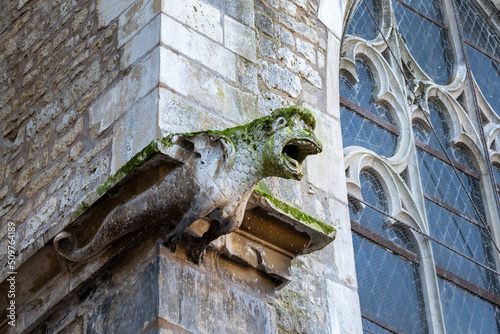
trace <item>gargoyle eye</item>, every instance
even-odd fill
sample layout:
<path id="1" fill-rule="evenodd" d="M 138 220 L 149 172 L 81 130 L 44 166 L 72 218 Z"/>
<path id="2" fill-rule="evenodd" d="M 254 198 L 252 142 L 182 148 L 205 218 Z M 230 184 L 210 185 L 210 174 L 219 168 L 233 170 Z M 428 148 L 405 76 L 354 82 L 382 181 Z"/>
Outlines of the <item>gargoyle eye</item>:
<path id="1" fill-rule="evenodd" d="M 278 130 L 286 126 L 286 119 L 283 117 L 278 117 L 274 122 L 273 126 L 273 130 Z"/>

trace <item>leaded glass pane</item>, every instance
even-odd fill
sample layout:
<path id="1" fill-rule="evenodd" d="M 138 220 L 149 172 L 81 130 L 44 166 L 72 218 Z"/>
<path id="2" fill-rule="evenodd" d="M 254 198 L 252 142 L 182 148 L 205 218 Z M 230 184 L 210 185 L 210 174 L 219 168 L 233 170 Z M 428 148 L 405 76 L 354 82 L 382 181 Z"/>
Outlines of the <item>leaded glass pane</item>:
<path id="1" fill-rule="evenodd" d="M 419 15 L 398 2 L 394 0 L 393 3 L 394 12 L 399 29 L 406 42 L 406 45 L 414 58 L 427 75 L 433 79 L 437 84 L 445 84 L 449 82 L 453 67 L 453 60 L 447 31 Z"/>
<path id="2" fill-rule="evenodd" d="M 353 241 L 356 259 L 356 270 L 358 282 L 358 290 L 361 306 L 363 310 L 396 327 L 410 333 L 423 333 L 428 332 L 424 312 L 424 308 L 418 269 L 418 265 L 408 261 L 380 247 L 353 233 Z"/>
<path id="3" fill-rule="evenodd" d="M 355 11 L 350 21 L 347 29 L 347 33 L 351 35 L 355 35 L 363 38 L 367 40 L 371 40 L 375 38 L 378 34 L 378 30 L 376 25 L 373 20 L 367 7 L 364 1 L 361 1 Z M 379 0 L 367 0 L 368 5 L 371 11 L 378 22 L 380 22 L 380 5 Z"/>
<path id="4" fill-rule="evenodd" d="M 397 136 L 385 129 L 360 116 L 354 112 L 342 106 L 341 107 L 341 117 L 343 147 L 356 146 L 364 147 L 382 156 L 391 156 L 396 152 Z"/>
<path id="5" fill-rule="evenodd" d="M 460 171 L 456 171 L 467 189 L 464 190 L 455 172 L 451 166 L 423 151 L 418 148 L 417 152 L 419 160 L 420 173 L 422 185 L 424 192 L 446 203 L 454 208 L 479 221 L 484 217 L 484 210 L 480 187 L 480 181 Z M 480 217 L 476 212 L 473 205 L 467 196 L 466 191 L 470 194 L 473 201 L 482 216 Z"/>
<path id="6" fill-rule="evenodd" d="M 440 296 L 447 333 L 472 333 L 485 334 L 500 333 L 500 309 L 499 307 L 480 298 L 458 287 L 443 279 L 438 279 L 440 290 Z"/>
<path id="7" fill-rule="evenodd" d="M 350 216 L 352 220 L 363 225 L 379 235 L 410 251 L 414 251 L 412 244 L 403 232 L 396 228 L 389 228 L 386 222 L 387 220 L 386 216 L 368 206 L 361 210 L 358 209 L 350 202 Z M 365 171 L 363 171 L 360 176 L 361 193 L 364 201 L 385 212 L 388 212 L 388 206 L 382 185 L 372 173 Z"/>
<path id="8" fill-rule="evenodd" d="M 364 318 L 362 318 L 362 322 L 363 332 L 365 334 L 390 334 L 393 332 L 391 332 Z"/>
<path id="9" fill-rule="evenodd" d="M 499 63 L 472 47 L 468 45 L 466 46 L 469 63 L 472 73 L 485 99 L 496 113 L 500 115 L 500 100 L 499 96 L 500 88 L 500 63 Z"/>
<path id="10" fill-rule="evenodd" d="M 391 124 L 396 125 L 392 116 L 389 110 L 383 106 L 376 103 L 374 98 L 378 91 L 375 78 L 372 71 L 366 61 L 357 58 L 356 63 L 356 70 L 359 80 L 354 86 L 345 77 L 341 76 L 339 84 L 340 95 L 353 102 L 359 106 L 383 119 Z"/>
<path id="11" fill-rule="evenodd" d="M 432 202 L 428 200 L 426 202 L 426 211 L 429 224 L 430 230 L 432 236 L 448 246 L 484 265 L 494 268 L 493 256 L 491 244 L 491 240 L 486 230 L 476 225 Z M 498 283 L 494 274 L 482 267 L 437 243 L 432 243 L 433 251 L 436 264 L 441 267 L 465 279 L 474 284 L 495 294 L 500 292 L 498 288 Z"/>
<path id="12" fill-rule="evenodd" d="M 463 36 L 487 52 L 499 58 L 500 58 L 500 37 L 496 35 L 494 30 L 471 2 L 470 0 L 456 0 L 458 7 L 458 11 L 462 27 Z"/>
<path id="13" fill-rule="evenodd" d="M 444 23 L 441 0 L 400 0 L 409 5 L 419 12 L 425 15 L 430 18 L 435 20 L 441 23 Z"/>

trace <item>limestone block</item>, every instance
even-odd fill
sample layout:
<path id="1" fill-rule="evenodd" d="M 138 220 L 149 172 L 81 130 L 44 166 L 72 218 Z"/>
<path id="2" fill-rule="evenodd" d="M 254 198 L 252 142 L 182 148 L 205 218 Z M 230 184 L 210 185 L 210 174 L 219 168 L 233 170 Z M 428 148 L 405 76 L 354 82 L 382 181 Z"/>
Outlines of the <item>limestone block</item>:
<path id="1" fill-rule="evenodd" d="M 193 267 L 178 263 L 173 259 L 161 255 L 160 260 L 160 279 L 159 283 L 160 299 L 159 316 L 172 324 L 179 326 L 193 333 L 200 333 L 211 332 L 216 327 L 215 333 L 270 333 L 269 313 L 265 300 L 257 298 L 250 294 L 245 293 L 233 285 L 227 284 L 223 280 L 213 278 Z M 228 317 L 232 321 L 227 321 Z"/>
<path id="2" fill-rule="evenodd" d="M 239 124 L 247 122 L 259 116 L 259 112 L 257 106 L 257 97 L 232 86 L 225 81 L 217 77 L 208 71 L 171 51 L 162 47 L 161 50 L 161 57 L 160 82 L 190 99 L 191 99 L 218 113 L 225 116 Z M 170 65 L 175 63 L 175 67 Z"/>
<path id="3" fill-rule="evenodd" d="M 259 94 L 258 81 L 258 72 L 257 65 L 243 58 L 238 57 L 237 66 L 237 71 L 238 81 L 242 86 L 255 94 Z"/>
<path id="4" fill-rule="evenodd" d="M 137 0 L 125 0 L 121 1 L 111 0 L 98 0 L 96 5 L 97 11 L 99 24 L 99 28 L 106 27 L 110 22 L 116 18 L 126 9 L 133 4 Z"/>
<path id="5" fill-rule="evenodd" d="M 135 105 L 131 107 L 129 112 L 114 126 L 113 131 L 112 161 L 111 166 L 111 173 L 114 173 L 122 166 L 145 146 L 154 139 L 159 137 L 158 120 L 158 90 L 155 89 L 142 99 Z"/>
<path id="6" fill-rule="evenodd" d="M 165 0 L 161 0 L 161 8 L 162 12 L 185 24 L 191 28 L 212 39 L 220 43 L 223 43 L 223 31 L 221 23 L 221 14 L 219 10 L 203 1 L 197 0 L 181 0 L 177 1 Z"/>
<path id="7" fill-rule="evenodd" d="M 273 41 L 270 40 L 266 38 L 262 37 L 260 40 L 261 50 L 261 54 L 264 56 L 274 59 L 276 59 L 276 47 Z"/>
<path id="8" fill-rule="evenodd" d="M 320 2 L 318 17 L 335 36 L 339 41 L 342 37 L 342 31 L 343 25 L 345 21 L 346 11 L 346 5 L 348 0 L 324 0 Z"/>
<path id="9" fill-rule="evenodd" d="M 223 11 L 226 14 L 247 25 L 250 27 L 254 27 L 254 0 L 207 0 L 207 1 Z"/>
<path id="10" fill-rule="evenodd" d="M 355 265 L 352 237 L 348 207 L 346 204 L 329 198 L 328 203 L 331 224 L 337 229 L 336 238 L 331 246 L 323 252 L 334 252 L 332 257 L 330 253 L 327 255 L 329 263 L 333 258 L 333 266 L 336 270 L 336 275 L 343 284 L 353 289 L 357 288 Z"/>
<path id="11" fill-rule="evenodd" d="M 160 38 L 160 16 L 158 15 L 141 30 L 138 34 L 131 38 L 129 42 L 124 45 L 123 50 L 123 54 L 120 65 L 121 69 L 125 69 L 134 63 L 134 62 L 152 49 L 159 44 Z"/>
<path id="12" fill-rule="evenodd" d="M 329 315 L 330 329 L 329 333 L 336 334 L 342 334 L 347 333 L 362 334 L 361 314 L 358 294 L 352 290 L 339 283 L 329 280 L 327 280 L 327 292 Z"/>
<path id="13" fill-rule="evenodd" d="M 287 29 L 281 28 L 280 31 L 281 39 L 282 43 L 292 48 L 293 50 L 295 47 L 295 40 L 291 32 L 290 33 Z"/>
<path id="14" fill-rule="evenodd" d="M 317 31 L 308 26 L 304 23 L 296 21 L 294 18 L 284 13 L 279 13 L 280 22 L 290 29 L 302 35 L 314 43 L 318 43 L 319 37 Z"/>
<path id="15" fill-rule="evenodd" d="M 340 62 L 339 58 L 340 52 L 340 40 L 335 37 L 332 33 L 328 33 L 328 47 L 327 58 L 326 71 L 327 93 L 327 112 L 331 115 L 336 119 L 340 120 L 339 85 L 339 66 Z"/>
<path id="16" fill-rule="evenodd" d="M 231 80 L 236 81 L 236 61 L 235 54 L 209 39 L 191 30 L 167 16 L 162 14 L 161 29 L 161 42 L 197 61 L 212 70 L 223 75 Z"/>
<path id="17" fill-rule="evenodd" d="M 139 31 L 159 13 L 159 8 L 158 4 L 159 0 L 138 0 L 119 17 L 118 38 L 118 49 Z"/>
<path id="18" fill-rule="evenodd" d="M 316 48 L 310 43 L 299 39 L 298 41 L 297 39 L 297 51 L 303 55 L 307 60 L 313 64 L 317 63 L 316 62 Z"/>
<path id="19" fill-rule="evenodd" d="M 150 54 L 140 63 L 132 69 L 130 73 L 96 101 L 90 108 L 90 125 L 93 137 L 99 135 L 111 125 L 135 103 L 139 98 L 145 96 L 152 88 L 158 84 L 159 50 L 157 49 Z"/>
<path id="20" fill-rule="evenodd" d="M 283 47 L 278 50 L 278 59 L 283 60 L 288 68 L 304 77 L 308 81 L 321 90 L 322 86 L 322 82 L 318 72 L 312 69 L 312 67 L 307 64 L 305 59 L 298 56 L 293 53 L 287 48 Z"/>
<path id="21" fill-rule="evenodd" d="M 275 88 L 288 93 L 291 97 L 296 98 L 298 97 L 302 89 L 300 79 L 290 71 L 282 68 L 278 64 L 273 64 L 269 65 L 265 60 L 262 64 L 262 69 L 261 76 L 268 88 Z"/>
<path id="22" fill-rule="evenodd" d="M 216 115 L 208 112 L 196 104 L 164 88 L 160 88 L 159 93 L 159 126 L 163 135 L 171 133 L 180 133 L 206 130 L 210 129 L 217 130 L 221 130 L 231 125 Z"/>
<path id="23" fill-rule="evenodd" d="M 310 158 L 307 163 L 308 181 L 315 186 L 323 190 L 337 199 L 342 202 L 347 202 L 346 193 L 346 188 L 343 159 L 342 141 L 340 123 L 332 118 L 312 108 L 309 108 L 313 113 L 317 120 L 317 125 L 316 132 L 319 138 L 324 144 L 324 149 L 322 154 Z"/>
<path id="24" fill-rule="evenodd" d="M 226 16 L 224 19 L 224 45 L 229 49 L 251 61 L 255 63 L 257 59 L 256 50 L 256 46 L 255 31 L 247 26 L 242 24 L 235 20 L 230 17 Z"/>

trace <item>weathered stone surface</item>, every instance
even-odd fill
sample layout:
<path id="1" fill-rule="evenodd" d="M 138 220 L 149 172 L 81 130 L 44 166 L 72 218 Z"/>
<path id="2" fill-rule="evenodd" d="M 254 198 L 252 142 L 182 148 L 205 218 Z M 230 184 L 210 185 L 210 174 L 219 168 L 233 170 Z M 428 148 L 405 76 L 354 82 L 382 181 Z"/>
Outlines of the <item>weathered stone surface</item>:
<path id="1" fill-rule="evenodd" d="M 228 15 L 249 26 L 250 27 L 254 26 L 254 0 L 206 0 L 210 3 L 221 10 Z"/>
<path id="2" fill-rule="evenodd" d="M 72 129 L 65 134 L 54 142 L 51 153 L 51 158 L 54 159 L 62 153 L 67 151 L 69 147 L 73 144 L 79 135 L 83 133 L 84 127 L 84 123 L 83 118 L 80 118 Z"/>
<path id="3" fill-rule="evenodd" d="M 274 31 L 272 19 L 266 15 L 260 12 L 258 12 L 257 11 L 255 21 L 256 27 L 265 33 L 270 36 L 274 36 Z"/>
<path id="4" fill-rule="evenodd" d="M 225 17 L 224 22 L 224 45 L 231 50 L 243 57 L 255 63 L 257 59 L 256 48 L 255 31 L 247 26 L 229 17 Z"/>
<path id="5" fill-rule="evenodd" d="M 284 28 L 281 28 L 280 31 L 281 39 L 282 43 L 292 48 L 293 50 L 295 47 L 295 40 L 291 32 Z"/>
<path id="6" fill-rule="evenodd" d="M 292 17 L 288 15 L 283 13 L 279 13 L 280 22 L 290 29 L 302 35 L 314 43 L 318 43 L 319 37 L 317 31 L 311 28 L 303 23 L 299 22 Z"/>
<path id="7" fill-rule="evenodd" d="M 260 41 L 261 45 L 261 54 L 264 56 L 269 57 L 273 59 L 276 59 L 276 47 L 273 41 L 270 40 L 266 38 L 262 37 Z"/>
<path id="8" fill-rule="evenodd" d="M 330 322 L 331 333 L 362 333 L 362 329 L 360 309 L 358 296 L 356 292 L 348 288 L 343 285 L 327 279 L 327 289 L 326 294 L 328 302 L 329 319 L 324 319 Z M 343 303 L 338 303 L 339 300 L 346 301 Z M 349 322 L 345 320 L 349 318 Z"/>
<path id="9" fill-rule="evenodd" d="M 123 69 L 127 68 L 131 65 L 138 59 L 152 50 L 156 46 L 159 44 L 160 38 L 160 16 L 158 15 L 141 30 L 134 36 L 130 40 L 130 41 L 123 46 L 123 55 L 121 59 L 120 67 Z"/>
<path id="10" fill-rule="evenodd" d="M 183 95 L 222 115 L 239 124 L 247 122 L 259 116 L 257 105 L 257 97 L 233 86 L 217 77 L 213 74 L 197 65 L 165 48 L 161 48 L 161 57 L 160 82 Z M 177 65 L 174 67 L 168 65 L 173 63 Z"/>
<path id="11" fill-rule="evenodd" d="M 97 0 L 97 10 L 99 21 L 99 27 L 102 28 L 108 26 L 111 22 L 113 20 L 118 17 L 121 13 L 135 2 L 135 0 L 126 0 L 117 2 L 113 0 Z"/>
<path id="12" fill-rule="evenodd" d="M 159 137 L 158 116 L 158 108 L 159 104 L 158 89 L 155 89 L 140 100 L 137 104 L 133 105 L 130 109 L 114 127 L 113 130 L 115 140 L 113 140 L 112 152 L 111 173 L 114 173 L 143 148 L 154 139 Z"/>
<path id="13" fill-rule="evenodd" d="M 173 260 L 162 256 L 160 262 L 160 271 L 162 279 L 160 281 L 160 303 L 159 316 L 172 324 L 177 325 L 193 333 L 199 333 L 210 332 L 215 325 L 220 333 L 271 333 L 269 314 L 266 302 L 240 290 L 232 285 L 204 274 L 189 266 L 180 266 Z M 237 316 L 245 313 L 245 317 Z M 227 321 L 228 317 L 232 320 Z"/>
<path id="14" fill-rule="evenodd" d="M 278 58 L 283 61 L 288 68 L 304 77 L 308 81 L 321 90 L 322 82 L 318 72 L 313 70 L 311 66 L 307 65 L 306 60 L 298 56 L 293 53 L 287 48 L 280 48 L 278 51 Z"/>
<path id="15" fill-rule="evenodd" d="M 141 97 L 150 91 L 154 86 L 158 84 L 158 77 L 157 70 L 159 67 L 159 51 L 157 50 L 150 54 L 139 64 L 133 68 L 129 75 L 125 77 L 116 85 L 97 100 L 90 109 L 90 126 L 95 128 L 95 135 L 99 135 L 105 130 L 124 113 Z"/>
<path id="16" fill-rule="evenodd" d="M 173 1 L 167 0 L 162 0 L 161 4 L 163 12 L 202 34 L 220 43 L 223 43 L 223 31 L 221 23 L 221 15 L 220 11 L 204 2 L 199 0 Z"/>
<path id="17" fill-rule="evenodd" d="M 315 47 L 310 43 L 299 39 L 298 41 L 297 39 L 297 51 L 303 55 L 307 60 L 313 64 L 317 63 L 316 62 L 316 54 Z"/>
<path id="18" fill-rule="evenodd" d="M 214 114 L 209 112 L 198 105 L 164 88 L 160 88 L 159 94 L 160 98 L 159 105 L 159 125 L 163 135 L 186 132 L 201 131 L 209 129 L 221 130 L 231 125 L 218 117 Z"/>
<path id="19" fill-rule="evenodd" d="M 258 85 L 258 72 L 257 65 L 243 58 L 239 57 L 237 63 L 237 71 L 238 81 L 243 87 L 256 94 L 260 93 L 259 92 Z"/>
<path id="20" fill-rule="evenodd" d="M 141 0 L 137 1 L 121 15 L 118 20 L 119 24 L 118 31 L 118 47 L 120 47 L 141 30 L 153 19 L 155 15 L 159 13 L 159 7 L 154 5 L 160 0 Z M 150 49 L 145 49 L 144 52 Z"/>
<path id="21" fill-rule="evenodd" d="M 157 319 L 159 300 L 158 287 L 159 263 L 156 261 L 141 269 L 140 274 L 136 274 L 119 286 L 117 291 L 106 298 L 100 305 L 96 305 L 95 310 L 89 317 L 87 321 L 87 328 L 86 333 L 102 333 L 102 331 L 116 333 L 140 333 Z"/>
<path id="22" fill-rule="evenodd" d="M 209 39 L 189 29 L 173 20 L 166 15 L 162 15 L 161 26 L 161 42 L 199 62 L 210 69 L 234 81 L 236 80 L 236 61 L 235 54 Z"/>
<path id="23" fill-rule="evenodd" d="M 269 65 L 265 60 L 262 64 L 262 69 L 261 76 L 266 85 L 270 88 L 275 88 L 283 91 L 287 93 L 291 96 L 295 98 L 300 94 L 302 88 L 299 77 L 296 76 L 288 70 L 281 68 L 278 64 L 273 64 Z"/>

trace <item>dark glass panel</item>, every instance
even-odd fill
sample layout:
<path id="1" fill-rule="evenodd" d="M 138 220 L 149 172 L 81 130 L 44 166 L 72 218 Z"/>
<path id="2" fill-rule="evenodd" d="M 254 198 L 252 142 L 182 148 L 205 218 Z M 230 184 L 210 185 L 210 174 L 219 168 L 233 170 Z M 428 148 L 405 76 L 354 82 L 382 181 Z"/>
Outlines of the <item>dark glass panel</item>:
<path id="1" fill-rule="evenodd" d="M 419 160 L 419 166 L 422 185 L 424 192 L 444 202 L 469 216 L 478 220 L 482 219 L 477 214 L 472 203 L 469 199 L 452 167 L 438 159 L 423 151 L 418 148 L 417 152 Z M 480 181 L 460 171 L 457 171 L 460 178 L 464 184 L 482 217 L 484 217 L 484 210 L 480 187 Z"/>
<path id="2" fill-rule="evenodd" d="M 362 321 L 363 333 L 366 334 L 390 334 L 393 333 L 389 331 L 366 319 L 362 317 Z"/>
<path id="3" fill-rule="evenodd" d="M 341 107 L 341 117 L 343 147 L 355 146 L 359 146 L 367 148 L 380 155 L 390 157 L 395 153 L 397 142 L 397 136 L 383 128 L 371 122 L 352 111 L 342 106 Z"/>
<path id="4" fill-rule="evenodd" d="M 485 334 L 500 333 L 500 326 L 499 322 L 500 316 L 500 308 L 442 279 L 438 279 L 440 291 L 440 296 L 447 333 L 472 333 Z"/>
<path id="5" fill-rule="evenodd" d="M 358 282 L 358 290 L 361 306 L 363 310 L 396 327 L 410 333 L 423 333 L 427 332 L 422 293 L 420 289 L 421 284 L 417 265 L 387 251 L 380 247 L 353 233 L 353 241 L 356 258 L 356 270 Z M 382 330 L 374 333 L 384 333 Z"/>
<path id="6" fill-rule="evenodd" d="M 468 45 L 466 47 L 471 70 L 476 81 L 483 95 L 486 100 L 497 114 L 500 115 L 500 63 L 499 63 L 472 47 Z"/>
<path id="7" fill-rule="evenodd" d="M 426 202 L 426 211 L 430 229 L 431 235 L 443 243 L 459 252 L 472 258 L 476 261 L 491 268 L 495 268 L 491 244 L 491 239 L 485 229 L 479 227 L 432 202 L 428 200 Z M 489 271 L 467 259 L 436 243 L 432 243 L 435 261 L 438 266 L 450 271 L 474 284 L 495 294 L 500 292 L 495 275 Z"/>
<path id="8" fill-rule="evenodd" d="M 359 80 L 356 85 L 352 85 L 345 77 L 341 76 L 340 77 L 339 85 L 340 95 L 374 114 L 388 122 L 394 125 L 396 125 L 390 112 L 388 109 L 376 103 L 374 97 L 378 91 L 373 73 L 366 61 L 357 58 L 356 63 L 356 70 Z"/>
<path id="9" fill-rule="evenodd" d="M 351 35 L 355 35 L 363 38 L 367 40 L 371 40 L 375 38 L 378 34 L 378 29 L 371 16 L 367 6 L 363 0 L 361 0 L 352 17 L 350 21 L 347 29 L 347 33 Z M 379 24 L 380 21 L 380 7 L 379 0 L 367 0 L 370 9 Z"/>
<path id="10" fill-rule="evenodd" d="M 399 30 L 406 42 L 408 48 L 414 58 L 427 75 L 433 79 L 437 84 L 445 84 L 449 82 L 453 67 L 453 60 L 447 31 L 443 29 L 394 0 L 393 5 L 395 15 Z"/>
<path id="11" fill-rule="evenodd" d="M 485 51 L 499 58 L 500 58 L 500 37 L 495 32 L 493 28 L 489 26 L 487 21 L 472 3 L 470 0 L 457 0 L 458 10 L 462 28 L 463 36 L 478 46 Z"/>
<path id="12" fill-rule="evenodd" d="M 409 5 L 419 12 L 434 20 L 438 21 L 440 23 L 444 23 L 442 7 L 441 0 L 401 0 L 405 3 Z"/>
<path id="13" fill-rule="evenodd" d="M 398 245 L 412 251 L 416 251 L 407 236 L 400 230 L 396 228 L 389 228 L 387 222 L 387 217 L 381 213 L 367 206 L 363 209 L 359 210 L 350 202 L 350 215 L 351 219 L 363 225 L 379 235 L 393 242 Z M 363 171 L 360 176 L 361 190 L 363 200 L 381 210 L 387 213 L 388 209 L 388 206 L 382 185 L 372 173 L 365 171 Z"/>

